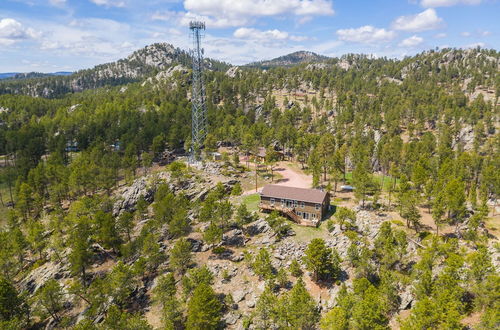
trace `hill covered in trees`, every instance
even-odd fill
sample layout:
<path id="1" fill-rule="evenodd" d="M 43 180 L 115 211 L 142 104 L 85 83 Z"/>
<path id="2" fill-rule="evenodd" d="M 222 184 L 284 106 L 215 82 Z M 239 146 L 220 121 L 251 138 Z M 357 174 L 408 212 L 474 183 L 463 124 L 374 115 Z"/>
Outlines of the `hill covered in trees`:
<path id="1" fill-rule="evenodd" d="M 0 328 L 149 329 L 207 329 L 226 328 L 279 329 L 423 329 L 491 329 L 499 327 L 499 227 L 498 202 L 500 187 L 499 52 L 477 48 L 430 51 L 399 60 L 352 54 L 315 63 L 287 60 L 273 67 L 235 67 L 209 60 L 205 76 L 209 130 L 202 152 L 207 159 L 199 167 L 188 166 L 181 154 L 190 147 L 190 56 L 170 45 L 151 45 L 120 61 L 62 77 L 45 77 L 0 83 Z M 284 165 L 311 178 L 311 186 L 332 192 L 332 213 L 318 228 L 304 229 L 275 213 L 263 214 L 254 209 L 259 196 L 250 194 L 256 178 L 260 184 L 276 179 L 272 171 Z M 262 165 L 246 157 L 263 147 L 268 151 Z M 164 167 L 164 150 L 176 151 L 179 159 Z M 354 192 L 342 192 L 341 184 L 355 186 Z M 276 151 L 284 153 L 287 162 L 278 163 Z M 220 150 L 222 160 L 212 160 L 212 152 Z"/>
<path id="2" fill-rule="evenodd" d="M 166 43 L 157 43 L 136 51 L 126 58 L 115 62 L 99 65 L 91 69 L 81 70 L 73 74 L 67 75 L 56 75 L 44 76 L 43 79 L 29 74 L 21 80 L 18 79 L 23 75 L 17 75 L 17 79 L 13 80 L 0 81 L 0 94 L 23 94 L 38 97 L 57 97 L 69 93 L 73 93 L 105 86 L 114 86 L 126 84 L 132 82 L 140 81 L 161 71 L 180 64 L 190 67 L 191 59 L 187 52 Z M 214 60 L 206 60 L 206 67 L 216 70 L 228 68 L 228 65 Z"/>
<path id="3" fill-rule="evenodd" d="M 328 57 L 316 54 L 317 53 L 306 51 L 298 51 L 282 56 L 278 57 L 274 59 L 251 63 L 246 66 L 265 68 L 281 66 L 291 66 L 306 63 L 315 63 L 327 61 Z"/>

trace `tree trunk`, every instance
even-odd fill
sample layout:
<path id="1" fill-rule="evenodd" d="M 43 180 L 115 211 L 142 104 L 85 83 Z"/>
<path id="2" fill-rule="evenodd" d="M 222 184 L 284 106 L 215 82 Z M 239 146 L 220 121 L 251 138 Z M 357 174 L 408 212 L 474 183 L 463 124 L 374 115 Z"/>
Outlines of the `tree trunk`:
<path id="1" fill-rule="evenodd" d="M 86 275 L 85 266 L 82 266 L 82 279 L 83 285 L 86 289 L 87 284 L 86 283 Z"/>
<path id="2" fill-rule="evenodd" d="M 255 191 L 257 192 L 258 181 L 257 176 L 257 172 L 258 166 L 257 168 L 257 163 L 255 163 Z"/>

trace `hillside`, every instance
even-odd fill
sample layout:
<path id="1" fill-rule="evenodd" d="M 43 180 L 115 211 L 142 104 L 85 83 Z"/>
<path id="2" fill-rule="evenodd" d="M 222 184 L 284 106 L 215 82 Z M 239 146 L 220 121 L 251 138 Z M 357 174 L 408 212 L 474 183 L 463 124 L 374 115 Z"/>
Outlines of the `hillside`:
<path id="1" fill-rule="evenodd" d="M 188 53 L 165 43 L 157 43 L 136 51 L 126 58 L 110 63 L 99 65 L 91 69 L 81 70 L 69 75 L 60 76 L 36 77 L 29 75 L 22 80 L 4 81 L 0 81 L 0 94 L 23 94 L 32 96 L 55 97 L 63 95 L 67 93 L 73 93 L 105 86 L 116 86 L 138 81 L 176 65 L 182 64 L 186 66 L 190 66 L 190 58 Z M 212 60 L 207 60 L 207 68 L 212 69 L 225 69 L 228 65 Z"/>
<path id="2" fill-rule="evenodd" d="M 432 50 L 399 60 L 355 54 L 327 59 L 305 52 L 275 60 L 273 65 L 231 67 L 208 59 L 205 73 L 208 131 L 204 147 L 198 151 L 204 162 L 188 164 L 186 154 L 191 144 L 191 83 L 189 55 L 167 44 L 156 44 L 134 52 L 128 58 L 63 77 L 47 77 L 0 82 L 0 239 L 0 329 L 212 329 L 496 329 L 500 323 L 498 312 L 500 272 L 500 52 L 481 48 Z M 299 204 L 283 213 L 260 212 L 258 191 L 270 184 L 319 189 L 331 193 L 330 208 L 317 228 L 298 225 L 289 212 L 306 212 Z"/>
<path id="3" fill-rule="evenodd" d="M 316 53 L 308 51 L 298 51 L 293 53 L 292 53 L 269 60 L 260 61 L 247 64 L 247 66 L 252 67 L 266 68 L 284 66 L 291 66 L 299 64 L 308 63 L 314 63 L 323 62 L 328 59 L 328 57 L 316 54 Z"/>
<path id="4" fill-rule="evenodd" d="M 36 72 L 20 73 L 16 72 L 6 73 L 0 73 L 0 80 L 3 79 L 10 79 L 14 80 L 19 79 L 23 79 L 36 78 L 54 76 L 65 76 L 70 75 L 74 72 L 59 71 L 61 72 L 45 73 Z"/>

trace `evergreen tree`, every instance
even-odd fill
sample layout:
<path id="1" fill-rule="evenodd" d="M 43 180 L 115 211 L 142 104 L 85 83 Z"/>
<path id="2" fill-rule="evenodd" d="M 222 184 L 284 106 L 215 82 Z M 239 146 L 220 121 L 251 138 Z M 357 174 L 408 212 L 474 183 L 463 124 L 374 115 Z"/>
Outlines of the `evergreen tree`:
<path id="1" fill-rule="evenodd" d="M 202 330 L 209 329 L 216 329 L 220 326 L 221 318 L 221 311 L 222 305 L 212 288 L 208 284 L 202 283 L 195 289 L 191 298 L 188 303 L 187 314 L 187 321 L 186 325 L 188 329 L 198 329 Z"/>
<path id="2" fill-rule="evenodd" d="M 191 243 L 185 239 L 181 237 L 174 245 L 170 252 L 170 267 L 175 271 L 181 273 L 179 274 L 184 274 L 187 269 L 192 261 Z"/>
<path id="3" fill-rule="evenodd" d="M 334 279 L 337 275 L 340 269 L 339 268 L 340 259 L 337 253 L 327 247 L 325 242 L 323 239 L 315 238 L 310 243 L 305 251 L 305 255 L 303 259 L 307 269 L 313 273 L 313 277 L 315 281 L 318 281 L 330 279 Z"/>

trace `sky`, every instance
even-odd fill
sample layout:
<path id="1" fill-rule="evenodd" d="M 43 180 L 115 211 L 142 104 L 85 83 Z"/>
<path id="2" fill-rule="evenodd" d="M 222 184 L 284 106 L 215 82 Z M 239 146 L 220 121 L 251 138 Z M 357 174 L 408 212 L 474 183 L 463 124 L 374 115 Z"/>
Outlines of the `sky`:
<path id="1" fill-rule="evenodd" d="M 360 53 L 399 58 L 431 49 L 448 47 L 465 48 L 478 46 L 500 50 L 500 0 L 124 0 L 0 0 L 0 72 L 40 72 L 73 71 L 124 58 L 135 50 L 156 42 L 167 42 L 186 50 L 191 47 L 188 24 L 192 20 L 204 20 L 207 27 L 203 41 L 206 56 L 237 65 L 272 58 L 301 50 L 306 50 L 329 56 L 340 56 L 347 53 Z"/>

